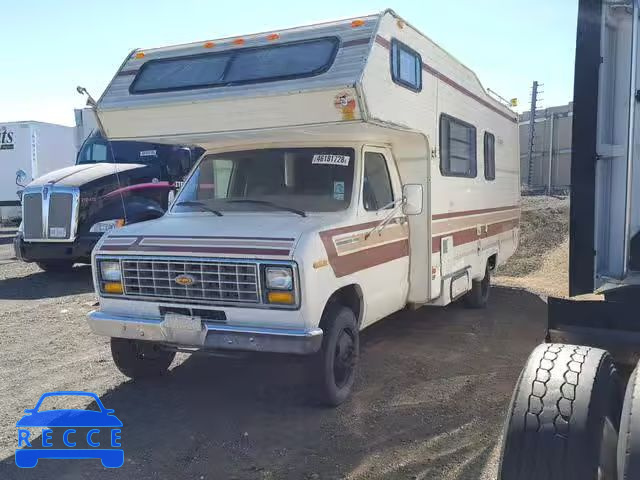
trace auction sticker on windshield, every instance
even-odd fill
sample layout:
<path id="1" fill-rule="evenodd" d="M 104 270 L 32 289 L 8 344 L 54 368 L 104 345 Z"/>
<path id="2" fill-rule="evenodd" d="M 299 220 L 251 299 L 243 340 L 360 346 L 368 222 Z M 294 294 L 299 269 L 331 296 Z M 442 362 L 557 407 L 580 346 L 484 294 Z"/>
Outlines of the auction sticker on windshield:
<path id="1" fill-rule="evenodd" d="M 349 166 L 350 156 L 346 155 L 322 154 L 315 154 L 312 159 L 312 164 L 338 165 L 343 166 Z"/>

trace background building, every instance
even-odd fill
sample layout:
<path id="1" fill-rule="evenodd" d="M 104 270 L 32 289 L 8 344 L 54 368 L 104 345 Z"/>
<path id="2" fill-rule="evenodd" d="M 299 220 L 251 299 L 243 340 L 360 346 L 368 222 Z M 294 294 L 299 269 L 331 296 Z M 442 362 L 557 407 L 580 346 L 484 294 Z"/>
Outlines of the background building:
<path id="1" fill-rule="evenodd" d="M 559 193 L 568 192 L 570 183 L 571 143 L 572 130 L 573 102 L 566 105 L 553 107 L 536 111 L 535 119 L 531 160 L 529 154 L 530 112 L 526 112 L 520 115 L 519 131 L 520 137 L 521 181 L 523 192 L 538 193 Z"/>

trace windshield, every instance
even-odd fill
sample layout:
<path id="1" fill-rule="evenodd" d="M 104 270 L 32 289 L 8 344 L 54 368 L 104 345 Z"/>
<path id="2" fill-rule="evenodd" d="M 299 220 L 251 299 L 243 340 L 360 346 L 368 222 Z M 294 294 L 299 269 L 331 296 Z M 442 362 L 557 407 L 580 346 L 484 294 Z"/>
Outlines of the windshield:
<path id="1" fill-rule="evenodd" d="M 324 147 L 320 148 L 308 148 L 264 149 L 209 155 L 202 160 L 183 188 L 173 210 L 179 212 L 200 210 L 195 202 L 217 211 L 261 211 L 293 209 L 304 212 L 332 212 L 346 209 L 350 203 L 354 171 L 354 149 Z"/>
<path id="2" fill-rule="evenodd" d="M 168 147 L 151 143 L 122 141 L 113 141 L 110 146 L 105 140 L 101 139 L 91 139 L 84 144 L 78 156 L 77 164 L 106 163 L 149 163 L 158 161 L 165 152 L 162 152 Z"/>

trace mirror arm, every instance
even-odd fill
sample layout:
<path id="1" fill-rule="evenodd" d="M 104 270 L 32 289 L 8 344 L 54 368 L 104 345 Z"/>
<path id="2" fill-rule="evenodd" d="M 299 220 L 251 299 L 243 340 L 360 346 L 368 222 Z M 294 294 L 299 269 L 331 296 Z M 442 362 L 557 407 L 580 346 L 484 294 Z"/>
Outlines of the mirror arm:
<path id="1" fill-rule="evenodd" d="M 366 240 L 375 232 L 379 230 L 387 224 L 392 219 L 399 209 L 406 204 L 406 197 L 403 196 L 399 199 L 393 201 L 382 207 L 379 211 L 387 208 L 391 206 L 395 206 L 394 207 L 385 218 L 364 235 L 364 239 Z"/>

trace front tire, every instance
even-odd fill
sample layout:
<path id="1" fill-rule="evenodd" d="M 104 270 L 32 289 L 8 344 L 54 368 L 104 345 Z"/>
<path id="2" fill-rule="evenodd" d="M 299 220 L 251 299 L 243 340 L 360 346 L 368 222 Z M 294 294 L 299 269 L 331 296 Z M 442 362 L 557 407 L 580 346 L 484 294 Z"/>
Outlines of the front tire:
<path id="1" fill-rule="evenodd" d="M 36 262 L 39 268 L 47 272 L 69 272 L 73 269 L 74 262 L 70 261 L 62 260 L 52 260 L 48 261 L 42 261 Z"/>
<path id="2" fill-rule="evenodd" d="M 314 381 L 318 398 L 321 403 L 330 406 L 337 406 L 344 402 L 350 395 L 355 379 L 357 361 L 359 354 L 359 332 L 355 315 L 349 308 L 336 304 L 328 306 L 323 314 L 321 324 L 324 331 L 321 350 L 313 357 L 311 374 Z"/>
<path id="3" fill-rule="evenodd" d="M 606 351 L 589 347 L 558 344 L 542 344 L 532 352 L 516 386 L 505 424 L 499 480 L 547 479 L 580 480 L 617 480 L 616 451 L 621 409 L 621 391 L 620 380 L 611 357 Z"/>
<path id="4" fill-rule="evenodd" d="M 111 338 L 111 351 L 114 362 L 119 371 L 129 378 L 138 379 L 158 377 L 166 373 L 175 356 L 175 352 L 162 349 L 158 344 L 152 342 L 148 342 L 119 338 Z"/>

